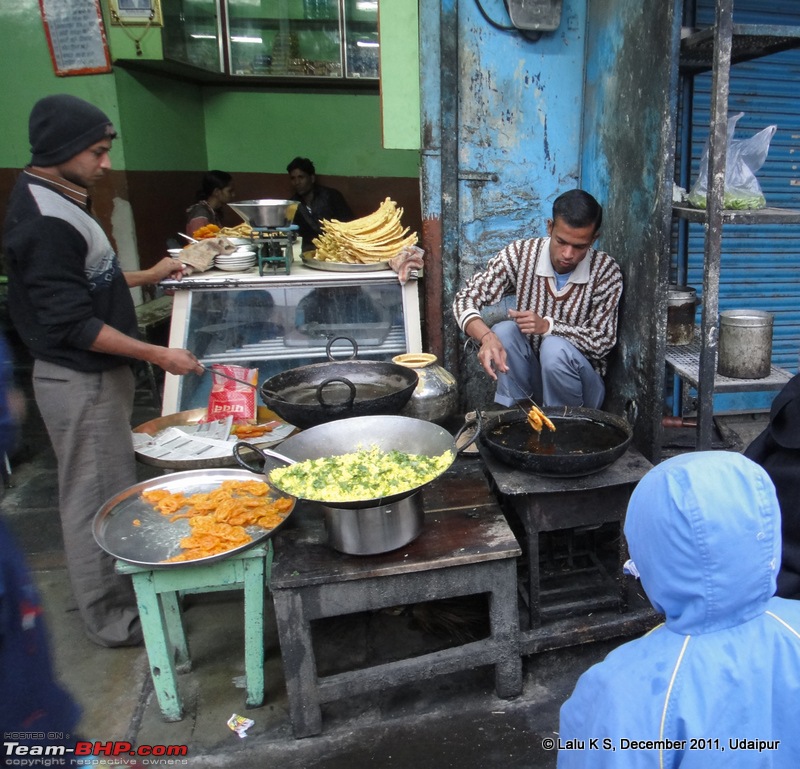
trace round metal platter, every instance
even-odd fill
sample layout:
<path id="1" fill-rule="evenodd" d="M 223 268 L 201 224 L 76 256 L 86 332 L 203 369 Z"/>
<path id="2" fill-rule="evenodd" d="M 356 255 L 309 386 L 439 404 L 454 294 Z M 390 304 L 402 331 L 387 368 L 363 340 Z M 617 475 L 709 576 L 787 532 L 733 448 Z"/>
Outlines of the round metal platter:
<path id="1" fill-rule="evenodd" d="M 383 261 L 365 264 L 327 261 L 318 260 L 309 255 L 316 252 L 307 252 L 302 254 L 302 260 L 305 265 L 310 268 L 324 271 L 355 272 L 376 271 L 390 269 L 389 261 Z"/>
<path id="2" fill-rule="evenodd" d="M 234 442 L 231 442 L 229 451 L 221 447 L 204 451 L 202 455 L 191 458 L 177 459 L 168 455 L 163 455 L 163 451 L 147 445 L 135 446 L 135 455 L 138 461 L 145 465 L 174 470 L 191 470 L 207 468 L 232 467 L 236 465 L 233 455 Z M 206 417 L 207 408 L 199 408 L 156 418 L 133 428 L 132 433 L 146 435 L 153 438 L 168 428 L 196 425 Z M 250 443 L 263 447 L 276 446 L 296 431 L 296 427 L 284 422 L 270 432 L 256 438 L 244 439 Z M 259 414 L 259 422 L 282 421 L 278 415 L 268 411 L 266 415 Z"/>
<path id="3" fill-rule="evenodd" d="M 241 469 L 203 470 L 179 472 L 142 482 L 128 488 L 105 503 L 95 516 L 93 523 L 93 534 L 99 546 L 113 557 L 141 567 L 171 568 L 216 561 L 246 549 L 266 540 L 281 528 L 291 515 L 294 506 L 280 524 L 269 531 L 255 525 L 244 527 L 253 540 L 220 554 L 186 561 L 170 562 L 166 560 L 181 552 L 180 540 L 190 534 L 190 527 L 187 518 L 172 521 L 140 497 L 143 491 L 157 488 L 187 495 L 207 492 L 217 488 L 226 480 L 248 481 L 263 480 L 263 476 L 258 476 Z M 270 499 L 288 496 L 271 489 Z"/>

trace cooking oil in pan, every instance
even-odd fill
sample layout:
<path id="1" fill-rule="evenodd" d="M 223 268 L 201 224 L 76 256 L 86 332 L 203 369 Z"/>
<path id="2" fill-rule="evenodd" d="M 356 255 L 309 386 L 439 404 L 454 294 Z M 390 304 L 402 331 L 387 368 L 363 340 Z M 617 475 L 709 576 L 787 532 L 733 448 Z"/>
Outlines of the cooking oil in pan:
<path id="1" fill-rule="evenodd" d="M 542 455 L 571 455 L 603 452 L 619 446 L 627 439 L 626 434 L 614 425 L 584 418 L 550 416 L 557 430 L 553 431 L 544 428 L 540 434 L 535 431 L 524 421 L 501 425 L 493 431 L 492 436 L 499 444 L 512 450 Z"/>
<path id="2" fill-rule="evenodd" d="M 295 405 L 304 406 L 319 406 L 320 402 L 317 385 L 287 389 L 280 394 L 283 399 Z M 325 385 L 322 394 L 322 404 L 330 406 L 344 405 L 350 402 L 351 392 L 346 384 L 336 381 Z M 373 401 L 392 393 L 385 385 L 353 382 L 356 389 L 353 403 L 360 403 L 366 401 Z"/>

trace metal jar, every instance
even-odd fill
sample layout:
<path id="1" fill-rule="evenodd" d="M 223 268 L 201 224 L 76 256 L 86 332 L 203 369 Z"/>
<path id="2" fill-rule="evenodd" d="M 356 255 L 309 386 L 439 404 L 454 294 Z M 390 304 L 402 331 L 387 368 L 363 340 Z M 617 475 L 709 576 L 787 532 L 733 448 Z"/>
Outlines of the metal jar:
<path id="1" fill-rule="evenodd" d="M 695 287 L 670 284 L 668 291 L 667 328 L 667 344 L 672 345 L 688 345 L 693 341 L 694 335 L 696 309 L 698 302 Z"/>
<path id="2" fill-rule="evenodd" d="M 400 413 L 405 416 L 439 423 L 444 421 L 455 413 L 458 407 L 458 387 L 455 377 L 438 363 L 435 355 L 427 353 L 406 353 L 392 357 L 392 363 L 414 369 L 418 376 L 418 382 L 408 402 Z"/>
<path id="3" fill-rule="evenodd" d="M 748 309 L 744 310 L 727 310 L 720 313 L 719 350 L 717 371 L 721 375 L 734 378 L 751 379 L 759 379 L 768 376 L 771 369 L 773 322 L 773 315 L 768 312 Z"/>

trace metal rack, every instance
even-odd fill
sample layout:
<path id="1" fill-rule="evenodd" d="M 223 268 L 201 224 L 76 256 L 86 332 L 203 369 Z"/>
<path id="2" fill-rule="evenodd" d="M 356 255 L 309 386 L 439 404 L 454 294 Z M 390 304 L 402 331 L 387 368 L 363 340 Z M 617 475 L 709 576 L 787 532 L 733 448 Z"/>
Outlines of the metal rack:
<path id="1" fill-rule="evenodd" d="M 699 338 L 697 349 L 680 353 L 690 359 L 681 361 L 675 347 L 667 349 L 666 361 L 680 377 L 697 387 L 697 429 L 696 448 L 700 450 L 711 448 L 713 432 L 713 398 L 715 390 L 742 391 L 757 389 L 779 389 L 764 380 L 736 380 L 725 382 L 716 373 L 718 350 L 719 285 L 723 224 L 775 224 L 800 222 L 800 212 L 774 208 L 768 208 L 756 211 L 723 211 L 728 121 L 727 111 L 730 88 L 730 68 L 732 64 L 800 46 L 800 28 L 774 25 L 733 25 L 733 0 L 716 0 L 715 23 L 711 28 L 690 31 L 681 41 L 680 66 L 683 76 L 688 77 L 710 69 L 712 74 L 711 113 L 709 131 L 709 185 L 706 211 L 680 206 L 673 206 L 673 214 L 676 218 L 705 224 L 703 272 L 703 300 Z"/>

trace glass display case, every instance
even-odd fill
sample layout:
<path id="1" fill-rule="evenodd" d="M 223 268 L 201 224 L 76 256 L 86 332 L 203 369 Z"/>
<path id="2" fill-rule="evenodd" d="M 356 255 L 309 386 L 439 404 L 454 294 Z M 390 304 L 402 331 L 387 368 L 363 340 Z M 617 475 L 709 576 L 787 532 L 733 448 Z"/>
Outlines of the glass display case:
<path id="1" fill-rule="evenodd" d="M 164 281 L 163 286 L 175 290 L 169 346 L 186 348 L 194 352 L 204 366 L 220 363 L 259 368 L 259 384 L 285 370 L 328 360 L 327 349 L 331 339 L 331 354 L 338 360 L 353 355 L 353 346 L 346 338 L 355 339 L 358 359 L 387 360 L 403 352 L 421 352 L 420 310 L 416 279 L 401 286 L 394 271 L 340 272 L 314 270 L 296 263 L 289 274 L 233 274 L 205 273 L 178 281 Z M 166 374 L 162 415 L 207 406 L 212 376 L 181 376 Z"/>
<path id="2" fill-rule="evenodd" d="M 377 79 L 379 74 L 378 0 L 162 0 L 164 19 L 164 58 L 214 72 L 243 77 L 296 78 L 354 78 Z"/>

